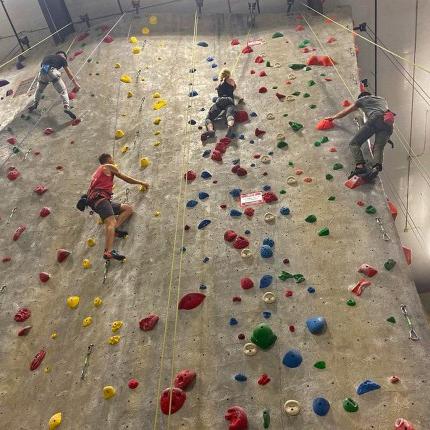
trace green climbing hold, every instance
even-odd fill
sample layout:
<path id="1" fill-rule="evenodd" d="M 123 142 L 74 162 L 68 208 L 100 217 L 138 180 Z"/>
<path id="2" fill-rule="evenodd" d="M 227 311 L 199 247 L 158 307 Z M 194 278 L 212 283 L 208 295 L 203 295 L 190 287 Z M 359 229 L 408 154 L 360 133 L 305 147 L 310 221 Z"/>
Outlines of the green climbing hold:
<path id="1" fill-rule="evenodd" d="M 297 91 L 291 94 L 294 96 L 298 96 L 302 93 L 298 91 Z"/>
<path id="2" fill-rule="evenodd" d="M 305 221 L 309 223 L 313 223 L 317 221 L 317 217 L 314 215 L 312 214 L 308 216 L 305 219 Z"/>
<path id="3" fill-rule="evenodd" d="M 270 426 L 270 414 L 268 410 L 267 409 L 263 411 L 263 425 L 264 429 L 268 429 Z"/>
<path id="4" fill-rule="evenodd" d="M 276 341 L 277 337 L 273 332 L 271 328 L 268 324 L 262 323 L 254 328 L 251 338 L 251 341 L 262 349 L 267 349 L 271 347 Z"/>
<path id="5" fill-rule="evenodd" d="M 321 229 L 318 233 L 319 236 L 328 236 L 330 232 L 329 233 L 329 228 L 327 227 L 325 227 Z"/>
<path id="6" fill-rule="evenodd" d="M 266 61 L 266 67 L 271 67 L 270 61 Z"/>
<path id="7" fill-rule="evenodd" d="M 13 147 L 12 151 L 14 154 L 18 154 L 20 151 L 20 149 L 18 147 L 14 146 Z"/>
<path id="8" fill-rule="evenodd" d="M 305 48 L 308 44 L 312 43 L 309 41 L 311 40 L 305 39 L 297 46 L 300 48 Z"/>
<path id="9" fill-rule="evenodd" d="M 309 87 L 316 85 L 316 82 L 313 80 L 309 80 L 308 83 L 307 83 Z"/>
<path id="10" fill-rule="evenodd" d="M 351 298 L 352 299 L 348 299 L 346 302 L 347 305 L 351 307 L 355 306 L 356 305 L 356 301 L 355 300 Z"/>
<path id="11" fill-rule="evenodd" d="M 336 197 L 334 196 L 329 196 L 328 200 L 331 201 L 335 201 Z"/>
<path id="12" fill-rule="evenodd" d="M 327 75 L 325 73 L 321 73 L 320 76 L 324 77 Z"/>
<path id="13" fill-rule="evenodd" d="M 343 165 L 340 163 L 335 163 L 333 166 L 333 170 L 339 170 L 343 169 Z"/>
<path id="14" fill-rule="evenodd" d="M 278 87 L 277 86 L 273 86 L 272 89 L 277 89 Z"/>
<path id="15" fill-rule="evenodd" d="M 294 162 L 290 161 L 288 163 L 289 166 L 294 166 Z"/>
<path id="16" fill-rule="evenodd" d="M 282 140 L 283 141 L 278 141 L 277 146 L 277 147 L 281 149 L 287 147 L 288 147 L 288 143 Z"/>
<path id="17" fill-rule="evenodd" d="M 293 63 L 295 64 L 290 64 L 289 67 L 290 68 L 294 70 L 300 70 L 306 67 L 306 65 L 305 64 L 301 64 Z"/>
<path id="18" fill-rule="evenodd" d="M 308 66 L 305 68 L 305 71 L 309 71 L 313 69 L 312 68 Z"/>
<path id="19" fill-rule="evenodd" d="M 350 412 L 354 412 L 358 411 L 359 407 L 357 403 L 352 399 L 350 398 L 346 398 L 343 402 L 343 407 L 345 411 Z"/>
<path id="20" fill-rule="evenodd" d="M 371 205 L 370 205 L 366 207 L 366 210 L 365 208 L 366 213 L 371 214 L 375 214 L 377 212 L 376 208 Z"/>
<path id="21" fill-rule="evenodd" d="M 272 38 L 279 38 L 284 36 L 283 33 L 279 32 L 275 32 L 272 36 Z"/>
<path id="22" fill-rule="evenodd" d="M 332 180 L 333 179 L 333 175 L 330 174 L 326 174 L 326 180 Z"/>
<path id="23" fill-rule="evenodd" d="M 389 316 L 391 317 L 387 318 L 387 322 L 389 322 L 395 324 L 396 322 L 396 320 L 394 316 Z"/>
<path id="24" fill-rule="evenodd" d="M 278 277 L 280 280 L 285 281 L 288 279 L 293 279 L 294 277 L 293 275 L 288 272 L 282 271 L 280 275 Z"/>
<path id="25" fill-rule="evenodd" d="M 314 141 L 314 146 L 317 147 L 321 146 L 321 142 L 317 141 L 315 143 Z"/>
<path id="26" fill-rule="evenodd" d="M 318 106 L 314 104 L 310 104 L 312 105 L 309 105 L 310 110 L 311 109 L 314 109 Z"/>
<path id="27" fill-rule="evenodd" d="M 384 264 L 384 268 L 388 271 L 392 270 L 396 264 L 396 261 L 392 259 L 388 259 Z"/>
<path id="28" fill-rule="evenodd" d="M 309 98 L 310 96 L 310 94 L 308 93 L 304 93 L 303 96 L 305 98 Z"/>
<path id="29" fill-rule="evenodd" d="M 305 279 L 303 275 L 301 274 L 294 274 L 293 277 L 295 279 L 296 283 L 301 283 L 305 281 Z"/>
<path id="30" fill-rule="evenodd" d="M 325 361 L 319 361 L 314 364 L 314 366 L 315 368 L 320 369 L 324 369 L 326 368 L 326 364 Z"/>
<path id="31" fill-rule="evenodd" d="M 286 190 L 283 189 L 278 192 L 281 194 L 286 194 Z"/>
<path id="32" fill-rule="evenodd" d="M 320 140 L 321 143 L 325 143 L 329 141 L 329 138 L 327 136 L 323 136 Z"/>
<path id="33" fill-rule="evenodd" d="M 291 121 L 290 120 L 289 124 L 293 131 L 296 132 L 300 131 L 303 127 L 303 125 L 299 123 Z"/>

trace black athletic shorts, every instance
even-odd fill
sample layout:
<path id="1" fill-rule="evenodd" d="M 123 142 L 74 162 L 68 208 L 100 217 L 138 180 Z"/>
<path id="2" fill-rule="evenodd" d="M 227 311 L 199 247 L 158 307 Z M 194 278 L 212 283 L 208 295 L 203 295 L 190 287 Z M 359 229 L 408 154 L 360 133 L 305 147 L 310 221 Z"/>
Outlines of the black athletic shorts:
<path id="1" fill-rule="evenodd" d="M 121 204 L 116 202 L 111 201 L 106 199 L 102 199 L 93 209 L 95 213 L 96 212 L 100 217 L 103 221 L 109 217 L 115 215 L 119 215 L 120 213 Z"/>

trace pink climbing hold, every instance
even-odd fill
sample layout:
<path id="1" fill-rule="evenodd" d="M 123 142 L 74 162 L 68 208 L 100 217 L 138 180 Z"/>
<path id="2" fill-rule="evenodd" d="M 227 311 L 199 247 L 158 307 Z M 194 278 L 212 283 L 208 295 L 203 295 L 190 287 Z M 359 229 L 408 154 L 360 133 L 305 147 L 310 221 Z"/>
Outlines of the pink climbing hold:
<path id="1" fill-rule="evenodd" d="M 267 76 L 266 72 L 264 70 L 259 72 L 259 77 L 263 77 Z"/>
<path id="2" fill-rule="evenodd" d="M 49 127 L 45 129 L 44 132 L 45 135 L 50 135 L 55 131 L 50 127 Z"/>
<path id="3" fill-rule="evenodd" d="M 7 139 L 7 142 L 12 145 L 14 145 L 18 142 L 17 141 L 16 137 L 11 137 Z"/>
<path id="4" fill-rule="evenodd" d="M 251 53 L 253 52 L 253 48 L 252 50 L 251 46 L 247 45 L 244 49 L 243 47 L 242 54 L 246 54 Z"/>
<path id="5" fill-rule="evenodd" d="M 240 280 L 241 288 L 245 290 L 246 290 L 250 289 L 254 287 L 254 283 L 253 283 L 252 279 L 248 278 L 243 278 Z"/>
<path id="6" fill-rule="evenodd" d="M 227 410 L 227 413 L 225 414 L 225 418 L 229 423 L 229 430 L 248 430 L 248 419 L 245 410 L 239 406 L 233 406 Z"/>
<path id="7" fill-rule="evenodd" d="M 184 179 L 185 179 L 190 182 L 195 180 L 197 176 L 195 172 L 191 170 L 190 170 L 185 174 L 184 175 Z"/>
<path id="8" fill-rule="evenodd" d="M 176 376 L 174 382 L 174 387 L 179 389 L 184 390 L 195 381 L 196 377 L 196 372 L 189 370 L 184 369 L 186 370 L 181 370 Z"/>
<path id="9" fill-rule="evenodd" d="M 159 321 L 159 317 L 155 314 L 151 314 L 139 321 L 139 326 L 142 331 L 151 331 Z"/>
<path id="10" fill-rule="evenodd" d="M 298 169 L 295 170 L 295 174 L 298 175 L 300 175 L 304 173 L 304 172 L 303 170 L 298 168 Z"/>
<path id="11" fill-rule="evenodd" d="M 135 389 L 138 387 L 139 383 L 136 379 L 130 379 L 128 382 L 128 386 L 129 388 L 134 390 Z"/>
<path id="12" fill-rule="evenodd" d="M 331 44 L 332 43 L 336 41 L 336 38 L 332 36 L 328 38 L 326 42 L 327 43 Z"/>
<path id="13" fill-rule="evenodd" d="M 261 56 L 257 56 L 255 60 L 255 63 L 260 64 L 264 62 L 264 58 Z"/>
<path id="14" fill-rule="evenodd" d="M 206 297 L 204 294 L 200 293 L 189 293 L 185 295 L 184 295 L 179 302 L 178 307 L 178 309 L 187 310 L 191 310 L 197 307 L 203 302 Z"/>
<path id="15" fill-rule="evenodd" d="M 277 98 L 281 101 L 283 101 L 285 99 L 286 95 L 276 92 L 276 94 L 275 94 Z"/>
<path id="16" fill-rule="evenodd" d="M 395 425 L 394 430 L 415 430 L 413 424 L 406 420 L 402 418 L 399 418 L 395 421 Z"/>
<path id="17" fill-rule="evenodd" d="M 260 94 L 267 93 L 267 88 L 265 87 L 260 87 L 258 91 Z"/>
<path id="18" fill-rule="evenodd" d="M 241 42 L 237 39 L 232 39 L 231 44 L 233 46 L 239 45 L 240 43 Z"/>
<path id="19" fill-rule="evenodd" d="M 334 122 L 333 120 L 323 119 L 317 123 L 316 128 L 318 130 L 326 130 L 334 128 Z"/>
<path id="20" fill-rule="evenodd" d="M 45 193 L 48 189 L 48 188 L 43 185 L 37 185 L 33 190 L 36 194 L 41 195 Z"/>
<path id="21" fill-rule="evenodd" d="M 50 208 L 46 207 L 43 207 L 40 211 L 39 213 L 40 217 L 47 217 L 51 212 Z"/>
<path id="22" fill-rule="evenodd" d="M 364 274 L 369 277 L 372 277 L 378 273 L 377 269 L 376 269 L 371 266 L 367 264 L 363 264 L 359 267 L 358 272 Z"/>
<path id="23" fill-rule="evenodd" d="M 245 238 L 241 236 L 237 236 L 233 243 L 233 247 L 236 249 L 243 249 L 248 247 L 249 245 L 249 241 Z"/>
<path id="24" fill-rule="evenodd" d="M 49 273 L 45 272 L 40 272 L 39 274 L 39 278 L 42 283 L 44 283 L 48 282 L 51 276 Z"/>
<path id="25" fill-rule="evenodd" d="M 300 25 L 297 25 L 295 29 L 297 32 L 300 31 L 304 31 L 304 29 L 305 29 L 303 25 L 299 24 Z"/>
<path id="26" fill-rule="evenodd" d="M 357 296 L 361 296 L 365 288 L 371 285 L 371 282 L 364 279 L 361 279 L 354 287 L 351 291 L 351 292 Z"/>
<path id="27" fill-rule="evenodd" d="M 307 65 L 312 66 L 310 65 L 321 66 L 326 66 L 324 67 L 336 65 L 336 63 L 331 57 L 327 56 L 323 56 L 311 55 L 307 60 Z"/>
<path id="28" fill-rule="evenodd" d="M 173 414 L 182 408 L 183 404 L 185 403 L 186 397 L 186 393 L 179 388 L 168 388 L 163 391 L 160 400 L 160 407 L 163 414 L 168 415 Z"/>
<path id="29" fill-rule="evenodd" d="M 276 195 L 272 192 L 268 191 L 268 192 L 263 193 L 263 200 L 266 202 L 264 203 L 269 203 L 276 202 L 278 199 Z"/>
<path id="30" fill-rule="evenodd" d="M 20 225 L 16 230 L 13 235 L 12 239 L 13 241 L 17 241 L 25 230 L 26 230 L 26 226 L 24 225 Z"/>
<path id="31" fill-rule="evenodd" d="M 255 136 L 258 137 L 262 137 L 266 132 L 263 130 L 258 129 L 260 128 L 256 128 L 255 131 Z"/>
<path id="32" fill-rule="evenodd" d="M 346 100 L 343 100 L 341 104 L 343 107 L 347 107 L 351 105 L 351 102 L 349 100 L 345 99 Z"/>
<path id="33" fill-rule="evenodd" d="M 16 180 L 20 175 L 20 172 L 14 167 L 9 167 L 8 169 L 7 178 L 12 181 Z"/>
<path id="34" fill-rule="evenodd" d="M 247 112 L 245 111 L 237 111 L 235 114 L 234 118 L 236 123 L 243 123 L 249 120 L 249 117 Z"/>
<path id="35" fill-rule="evenodd" d="M 109 43 L 113 42 L 114 39 L 113 38 L 111 35 L 108 35 L 104 37 L 103 42 L 105 43 Z"/>
<path id="36" fill-rule="evenodd" d="M 228 242 L 232 242 L 236 239 L 237 235 L 233 230 L 227 230 L 224 234 L 224 240 Z"/>
<path id="37" fill-rule="evenodd" d="M 65 249 L 58 249 L 57 252 L 57 261 L 60 263 L 64 262 L 69 256 L 71 253 L 71 252 Z"/>
<path id="38" fill-rule="evenodd" d="M 213 150 L 211 154 L 211 159 L 214 161 L 222 161 L 222 156 L 221 152 L 217 150 Z"/>
<path id="39" fill-rule="evenodd" d="M 253 208 L 249 207 L 244 210 L 244 214 L 249 217 L 252 217 L 253 216 L 255 211 L 254 210 Z"/>

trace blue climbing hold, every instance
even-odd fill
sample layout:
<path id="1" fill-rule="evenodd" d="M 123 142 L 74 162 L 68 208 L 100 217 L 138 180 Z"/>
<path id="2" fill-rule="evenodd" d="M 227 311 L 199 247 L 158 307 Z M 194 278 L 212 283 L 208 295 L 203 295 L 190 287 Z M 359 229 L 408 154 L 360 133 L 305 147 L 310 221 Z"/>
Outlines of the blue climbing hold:
<path id="1" fill-rule="evenodd" d="M 208 47 L 208 43 L 204 41 L 201 41 L 197 43 L 198 46 L 203 47 Z"/>
<path id="2" fill-rule="evenodd" d="M 211 154 L 211 150 L 209 149 L 207 150 L 205 150 L 202 155 L 203 158 L 208 158 Z"/>
<path id="3" fill-rule="evenodd" d="M 203 263 L 207 263 L 209 261 L 209 257 L 205 257 L 203 260 Z"/>
<path id="4" fill-rule="evenodd" d="M 267 245 L 262 245 L 260 249 L 260 254 L 262 258 L 269 258 L 273 256 L 273 251 L 271 247 Z"/>
<path id="5" fill-rule="evenodd" d="M 189 97 L 194 97 L 198 95 L 198 92 L 196 90 L 192 90 L 189 94 Z"/>
<path id="6" fill-rule="evenodd" d="M 254 140 L 249 140 L 251 141 L 248 143 L 253 144 L 256 142 Z"/>
<path id="7" fill-rule="evenodd" d="M 217 66 L 217 64 L 213 63 L 211 65 L 212 68 L 216 68 Z"/>
<path id="8" fill-rule="evenodd" d="M 286 216 L 290 214 L 290 209 L 287 207 L 282 207 L 280 210 L 281 215 L 282 215 Z"/>
<path id="9" fill-rule="evenodd" d="M 269 311 L 263 311 L 262 314 L 263 318 L 268 319 L 271 317 L 271 312 Z"/>
<path id="10" fill-rule="evenodd" d="M 259 288 L 266 288 L 270 286 L 272 284 L 273 280 L 273 276 L 271 275 L 264 275 L 260 280 Z"/>
<path id="11" fill-rule="evenodd" d="M 203 220 L 199 223 L 198 227 L 199 231 L 201 229 L 203 229 L 208 226 L 211 222 L 211 220 L 205 219 Z"/>
<path id="12" fill-rule="evenodd" d="M 318 397 L 313 400 L 313 410 L 316 415 L 321 416 L 326 416 L 330 409 L 330 404 L 326 399 L 321 397 Z"/>
<path id="13" fill-rule="evenodd" d="M 380 385 L 375 382 L 371 380 L 365 380 L 357 387 L 356 391 L 358 395 L 361 395 L 371 391 L 377 390 L 377 389 L 381 388 Z"/>
<path id="14" fill-rule="evenodd" d="M 212 178 L 212 174 L 211 173 L 207 171 L 203 171 L 201 174 L 201 178 L 205 179 L 209 179 Z"/>
<path id="15" fill-rule="evenodd" d="M 249 166 L 251 167 L 255 167 L 256 166 L 255 163 L 253 163 Z"/>
<path id="16" fill-rule="evenodd" d="M 215 76 L 211 79 L 214 81 L 218 81 L 218 78 L 219 77 Z"/>
<path id="17" fill-rule="evenodd" d="M 256 117 L 257 115 L 257 113 L 255 112 L 251 112 L 250 115 L 252 117 Z"/>
<path id="18" fill-rule="evenodd" d="M 286 367 L 291 368 L 296 368 L 300 366 L 303 360 L 303 358 L 299 350 L 295 349 L 290 349 L 285 355 L 282 361 L 282 362 Z"/>
<path id="19" fill-rule="evenodd" d="M 231 326 L 236 325 L 238 324 L 238 320 L 235 318 L 230 318 L 229 325 Z"/>
<path id="20" fill-rule="evenodd" d="M 316 290 L 314 289 L 316 288 L 310 287 L 307 288 L 308 293 L 312 294 L 315 293 Z"/>
<path id="21" fill-rule="evenodd" d="M 208 62 L 211 62 L 215 59 L 213 57 L 209 56 L 207 59 Z"/>
<path id="22" fill-rule="evenodd" d="M 199 191 L 198 196 L 200 200 L 204 200 L 208 198 L 209 196 L 209 194 L 205 192 L 200 192 Z"/>
<path id="23" fill-rule="evenodd" d="M 273 248 L 274 244 L 275 244 L 273 239 L 269 238 L 265 238 L 263 241 L 263 245 L 266 245 L 270 247 L 271 248 Z"/>
<path id="24" fill-rule="evenodd" d="M 241 134 L 239 137 L 239 139 L 244 140 L 245 138 L 244 134 Z"/>
<path id="25" fill-rule="evenodd" d="M 188 124 L 193 125 L 197 124 L 195 123 L 197 122 L 193 119 L 192 119 L 188 121 Z"/>
<path id="26" fill-rule="evenodd" d="M 242 190 L 238 188 L 235 188 L 233 189 L 228 193 L 234 198 L 239 198 L 242 191 Z"/>
<path id="27" fill-rule="evenodd" d="M 189 200 L 186 205 L 187 208 L 193 208 L 199 203 L 195 200 Z"/>
<path id="28" fill-rule="evenodd" d="M 324 317 L 319 316 L 317 317 L 313 317 L 308 319 L 306 322 L 307 327 L 309 331 L 313 334 L 322 334 L 325 330 L 327 326 L 327 325 L 326 321 Z"/>
<path id="29" fill-rule="evenodd" d="M 249 230 L 245 230 L 244 234 L 247 235 L 248 235 L 252 232 Z"/>
<path id="30" fill-rule="evenodd" d="M 242 374 L 239 373 L 234 376 L 234 378 L 236 381 L 243 382 L 247 381 L 247 379 L 246 375 Z"/>
<path id="31" fill-rule="evenodd" d="M 232 209 L 230 212 L 230 216 L 233 217 L 240 217 L 242 214 L 242 212 L 235 209 Z"/>
<path id="32" fill-rule="evenodd" d="M 207 286 L 203 284 L 201 284 L 199 288 L 201 290 L 206 290 L 207 288 Z"/>
<path id="33" fill-rule="evenodd" d="M 271 186 L 269 185 L 264 185 L 263 188 L 264 191 L 270 191 L 271 190 Z"/>
<path id="34" fill-rule="evenodd" d="M 236 165 L 240 163 L 240 159 L 234 159 L 233 161 L 232 159 L 232 164 Z"/>

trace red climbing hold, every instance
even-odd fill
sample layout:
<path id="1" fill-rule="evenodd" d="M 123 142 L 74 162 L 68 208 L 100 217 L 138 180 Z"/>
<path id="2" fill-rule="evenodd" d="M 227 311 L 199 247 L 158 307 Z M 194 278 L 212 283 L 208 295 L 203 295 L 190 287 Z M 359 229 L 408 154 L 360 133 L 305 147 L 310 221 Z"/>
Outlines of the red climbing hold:
<path id="1" fill-rule="evenodd" d="M 305 29 L 303 25 L 300 24 L 296 26 L 295 30 L 298 31 L 304 31 L 304 29 Z"/>
<path id="2" fill-rule="evenodd" d="M 305 53 L 309 53 L 311 50 L 307 47 L 306 47 L 302 49 L 302 52 Z"/>
<path id="3" fill-rule="evenodd" d="M 6 256 L 2 257 L 2 262 L 5 263 L 9 262 L 11 261 L 11 257 L 9 256 Z"/>
<path id="4" fill-rule="evenodd" d="M 360 200 L 356 202 L 358 206 L 362 207 L 363 206 L 366 204 L 362 201 Z"/>
<path id="5" fill-rule="evenodd" d="M 262 137 L 266 132 L 257 128 L 256 128 L 255 132 L 255 136 L 258 137 Z"/>
<path id="6" fill-rule="evenodd" d="M 263 199 L 266 203 L 270 203 L 274 202 L 278 200 L 277 196 L 272 192 L 268 191 L 268 192 L 263 193 Z"/>
<path id="7" fill-rule="evenodd" d="M 108 43 L 114 42 L 113 41 L 113 37 L 110 35 L 108 35 L 104 37 L 103 42 Z"/>
<path id="8" fill-rule="evenodd" d="M 334 147 L 330 147 L 329 150 L 329 152 L 334 152 L 332 153 L 337 152 L 337 149 Z"/>
<path id="9" fill-rule="evenodd" d="M 13 181 L 17 179 L 20 175 L 20 173 L 15 167 L 11 167 L 8 169 L 7 178 L 12 181 Z"/>
<path id="10" fill-rule="evenodd" d="M 51 128 L 49 127 L 45 129 L 44 132 L 45 135 L 50 135 L 55 131 Z"/>
<path id="11" fill-rule="evenodd" d="M 65 249 L 58 249 L 57 252 L 57 260 L 60 264 L 61 263 L 66 260 L 71 253 L 71 252 Z"/>
<path id="12" fill-rule="evenodd" d="M 17 334 L 19 336 L 26 336 L 30 331 L 32 327 L 33 326 L 25 326 L 25 327 L 19 330 Z"/>
<path id="13" fill-rule="evenodd" d="M 351 105 L 351 102 L 349 100 L 345 99 L 346 100 L 343 100 L 341 104 L 343 107 L 347 107 Z"/>
<path id="14" fill-rule="evenodd" d="M 246 54 L 254 52 L 253 51 L 253 50 L 248 44 L 244 49 L 243 47 L 242 54 Z"/>
<path id="15" fill-rule="evenodd" d="M 358 272 L 361 273 L 362 273 L 369 277 L 372 277 L 378 273 L 377 269 L 376 269 L 371 266 L 367 264 L 363 264 L 359 267 Z"/>
<path id="16" fill-rule="evenodd" d="M 263 77 L 267 76 L 266 72 L 263 70 L 264 71 L 260 71 L 259 76 L 259 77 Z"/>
<path id="17" fill-rule="evenodd" d="M 243 249 L 248 247 L 249 245 L 249 241 L 245 238 L 241 236 L 239 236 L 234 240 L 233 245 L 233 247 L 236 249 Z"/>
<path id="18" fill-rule="evenodd" d="M 294 331 L 295 333 L 295 326 L 293 325 L 289 325 L 289 331 L 293 333 Z"/>
<path id="19" fill-rule="evenodd" d="M 232 299 L 233 302 L 241 302 L 241 300 L 242 300 L 240 296 L 234 296 Z"/>
<path id="20" fill-rule="evenodd" d="M 264 385 L 268 384 L 271 380 L 271 379 L 268 375 L 264 373 L 259 377 L 258 381 L 257 381 L 259 385 Z"/>
<path id="21" fill-rule="evenodd" d="M 332 66 L 336 64 L 336 62 L 328 56 L 323 56 L 311 55 L 307 60 L 307 65 L 326 66 Z"/>
<path id="22" fill-rule="evenodd" d="M 398 216 L 398 211 L 396 205 L 395 207 L 394 203 L 389 200 L 387 200 L 387 204 L 390 212 L 394 220 L 396 220 L 397 214 Z"/>
<path id="23" fill-rule="evenodd" d="M 27 308 L 22 308 L 18 310 L 14 317 L 14 320 L 17 322 L 22 322 L 28 319 L 31 315 L 31 311 Z"/>
<path id="24" fill-rule="evenodd" d="M 51 212 L 50 208 L 46 207 L 43 207 L 40 211 L 39 213 L 40 217 L 47 217 Z"/>
<path id="25" fill-rule="evenodd" d="M 225 419 L 230 422 L 229 426 L 229 430 L 248 430 L 248 419 L 246 413 L 244 409 L 238 406 L 233 406 L 227 410 L 227 412 L 225 415 Z"/>
<path id="26" fill-rule="evenodd" d="M 312 178 L 310 177 L 306 177 L 302 180 L 307 183 L 311 183 L 312 182 Z"/>
<path id="27" fill-rule="evenodd" d="M 332 43 L 336 41 L 336 38 L 332 36 L 328 38 L 326 42 L 328 43 Z"/>
<path id="28" fill-rule="evenodd" d="M 174 382 L 174 387 L 179 389 L 184 390 L 191 384 L 195 381 L 196 377 L 196 373 L 194 371 L 188 370 L 181 370 L 176 376 Z"/>
<path id="29" fill-rule="evenodd" d="M 20 225 L 16 230 L 12 238 L 13 241 L 17 241 L 25 230 L 26 230 L 26 226 L 24 225 Z"/>
<path id="30" fill-rule="evenodd" d="M 139 383 L 136 379 L 130 379 L 128 383 L 128 387 L 131 389 L 136 389 L 138 387 Z"/>
<path id="31" fill-rule="evenodd" d="M 160 400 L 160 407 L 162 412 L 166 415 L 173 414 L 179 410 L 180 410 L 184 403 L 186 399 L 186 395 L 184 391 L 179 388 L 168 388 L 163 391 Z"/>
<path id="32" fill-rule="evenodd" d="M 211 159 L 214 161 L 222 161 L 222 156 L 221 152 L 217 150 L 213 150 L 211 154 Z"/>
<path id="33" fill-rule="evenodd" d="M 293 291 L 289 290 L 286 290 L 285 292 L 285 296 L 287 297 L 291 297 L 293 295 Z"/>
<path id="34" fill-rule="evenodd" d="M 81 119 L 79 118 L 75 118 L 77 119 L 73 119 L 71 122 L 71 125 L 74 126 L 79 125 L 81 123 Z"/>
<path id="35" fill-rule="evenodd" d="M 365 288 L 371 285 L 371 282 L 364 279 L 361 279 L 354 287 L 351 291 L 354 294 L 360 297 L 364 289 Z"/>
<path id="36" fill-rule="evenodd" d="M 237 164 L 233 166 L 231 170 L 231 172 L 236 174 L 238 170 L 240 167 L 240 166 L 241 165 Z"/>
<path id="37" fill-rule="evenodd" d="M 142 331 L 151 331 L 159 321 L 159 317 L 155 314 L 151 314 L 139 321 L 139 326 Z"/>
<path id="38" fill-rule="evenodd" d="M 257 56 L 255 60 L 255 63 L 260 64 L 264 62 L 264 58 L 261 56 Z"/>
<path id="39" fill-rule="evenodd" d="M 15 145 L 17 143 L 17 139 L 15 137 L 11 137 L 7 139 L 7 142 L 12 145 Z"/>
<path id="40" fill-rule="evenodd" d="M 276 94 L 275 94 L 277 98 L 281 101 L 286 97 L 285 95 L 277 92 Z"/>
<path id="41" fill-rule="evenodd" d="M 221 142 L 218 142 L 215 147 L 214 151 L 217 151 L 223 154 L 225 153 L 228 147 L 228 144 L 225 144 Z"/>
<path id="42" fill-rule="evenodd" d="M 233 46 L 239 45 L 240 43 L 238 39 L 232 39 L 231 44 Z"/>
<path id="43" fill-rule="evenodd" d="M 412 254 L 412 250 L 409 248 L 403 245 L 402 246 L 402 247 L 407 264 L 409 265 L 411 264 Z"/>
<path id="44" fill-rule="evenodd" d="M 364 179 L 359 176 L 354 175 L 353 177 L 347 180 L 344 184 L 347 187 L 351 189 L 357 188 L 365 183 Z"/>
<path id="45" fill-rule="evenodd" d="M 267 93 L 267 88 L 265 87 L 260 87 L 258 92 L 262 94 L 265 93 Z"/>
<path id="46" fill-rule="evenodd" d="M 249 217 L 252 217 L 253 216 L 255 211 L 254 210 L 253 208 L 249 207 L 244 210 L 244 214 Z"/>
<path id="47" fill-rule="evenodd" d="M 37 186 L 32 190 L 39 195 L 41 195 L 47 191 L 49 189 L 43 185 L 39 185 Z"/>
<path id="48" fill-rule="evenodd" d="M 195 172 L 191 170 L 189 170 L 185 175 L 184 173 L 184 177 L 187 181 L 191 181 L 190 182 L 195 180 L 197 176 Z"/>
<path id="49" fill-rule="evenodd" d="M 237 111 L 235 114 L 234 118 L 236 123 L 243 123 L 249 120 L 249 117 L 247 112 L 245 111 Z"/>
<path id="50" fill-rule="evenodd" d="M 298 175 L 300 175 L 304 173 L 304 172 L 303 170 L 298 168 L 298 169 L 295 170 L 295 174 Z"/>
<path id="51" fill-rule="evenodd" d="M 189 293 L 185 295 L 184 295 L 179 302 L 178 307 L 178 309 L 189 310 L 191 310 L 197 307 L 203 302 L 206 297 L 204 294 L 200 293 Z"/>
<path id="52" fill-rule="evenodd" d="M 242 177 L 247 175 L 247 170 L 244 168 L 239 166 L 239 167 L 236 172 L 237 176 Z"/>
<path id="53" fill-rule="evenodd" d="M 415 430 L 415 429 L 412 423 L 403 418 L 399 418 L 395 421 L 395 425 L 394 430 Z"/>
<path id="54" fill-rule="evenodd" d="M 39 278 L 42 283 L 46 283 L 50 278 L 50 274 L 46 272 L 40 272 L 39 274 Z"/>
<path id="55" fill-rule="evenodd" d="M 317 123 L 316 128 L 318 130 L 326 130 L 334 128 L 334 122 L 333 120 L 323 119 Z"/>
<path id="56" fill-rule="evenodd" d="M 251 70 L 250 73 L 252 75 L 256 73 L 255 70 Z"/>
<path id="57" fill-rule="evenodd" d="M 246 290 L 250 289 L 254 287 L 254 283 L 253 283 L 252 279 L 248 278 L 243 278 L 240 280 L 241 288 L 245 290 Z"/>
<path id="58" fill-rule="evenodd" d="M 44 350 L 42 350 L 38 352 L 33 359 L 30 365 L 30 370 L 34 371 L 35 370 L 38 368 L 45 357 L 46 353 Z"/>
<path id="59" fill-rule="evenodd" d="M 228 242 L 232 242 L 236 239 L 237 235 L 234 231 L 230 230 L 227 230 L 224 234 L 224 240 Z"/>

